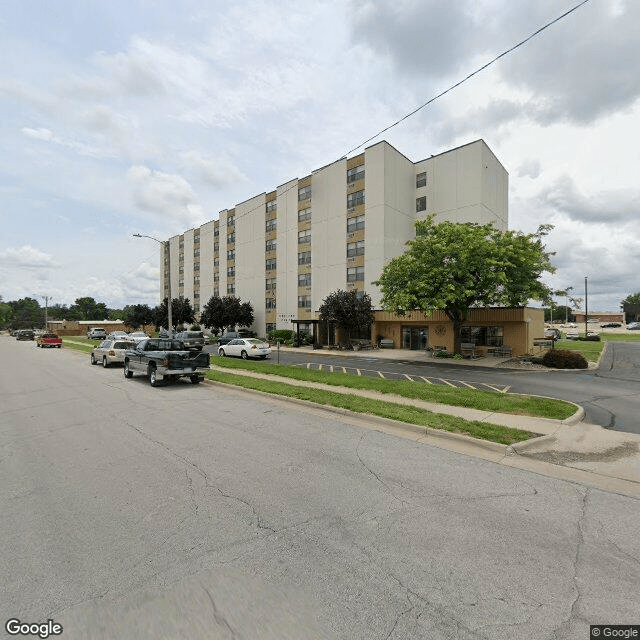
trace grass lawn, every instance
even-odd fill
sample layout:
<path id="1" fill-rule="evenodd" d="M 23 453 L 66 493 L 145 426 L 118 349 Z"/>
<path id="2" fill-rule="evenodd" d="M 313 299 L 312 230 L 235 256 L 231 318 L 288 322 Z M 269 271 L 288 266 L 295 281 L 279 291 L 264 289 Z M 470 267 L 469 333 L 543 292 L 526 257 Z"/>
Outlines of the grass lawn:
<path id="1" fill-rule="evenodd" d="M 300 380 L 322 383 L 335 386 L 376 391 L 385 394 L 396 394 L 404 397 L 453 406 L 458 406 L 502 413 L 559 419 L 564 419 L 574 414 L 576 410 L 575 406 L 560 400 L 456 388 L 419 382 L 364 377 L 348 374 L 309 370 L 291 366 L 231 359 L 212 356 L 211 363 L 229 370 L 242 369 Z"/>
<path id="2" fill-rule="evenodd" d="M 604 337 L 602 342 L 593 342 L 577 340 L 565 340 L 567 339 L 558 340 L 555 344 L 555 349 L 560 350 L 558 349 L 577 351 L 583 355 L 587 361 L 593 362 L 597 361 L 605 345 Z"/>
<path id="3" fill-rule="evenodd" d="M 61 339 L 63 339 L 63 346 L 67 348 L 71 348 L 89 353 L 97 346 L 103 341 L 101 340 L 90 340 L 85 337 L 65 336 Z"/>
<path id="4" fill-rule="evenodd" d="M 301 399 L 319 404 L 342 408 L 352 411 L 397 420 L 402 422 L 471 436 L 476 438 L 504 444 L 509 444 L 529 439 L 537 434 L 477 421 L 468 421 L 460 418 L 438 414 L 409 406 L 400 405 L 380 400 L 375 400 L 333 392 L 304 387 L 296 387 L 282 382 L 260 379 L 211 370 L 205 375 L 208 379 L 233 385 L 257 390 L 271 394 Z"/>

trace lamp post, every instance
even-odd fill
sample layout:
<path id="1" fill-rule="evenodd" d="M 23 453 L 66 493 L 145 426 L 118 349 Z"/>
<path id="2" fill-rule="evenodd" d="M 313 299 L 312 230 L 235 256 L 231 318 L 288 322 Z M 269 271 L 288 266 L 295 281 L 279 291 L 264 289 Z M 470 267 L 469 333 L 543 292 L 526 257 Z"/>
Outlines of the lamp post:
<path id="1" fill-rule="evenodd" d="M 168 316 L 168 329 L 170 334 L 173 335 L 172 322 L 172 302 L 171 279 L 170 250 L 169 245 L 169 241 L 162 241 L 154 237 L 137 233 L 133 233 L 134 237 L 151 239 L 159 243 L 163 248 L 167 248 L 167 262 L 168 284 L 168 302 L 167 306 Z"/>
<path id="2" fill-rule="evenodd" d="M 35 296 L 43 298 L 45 302 L 45 332 L 48 331 L 48 302 L 51 298 L 51 296 L 42 295 L 38 294 L 34 294 Z"/>

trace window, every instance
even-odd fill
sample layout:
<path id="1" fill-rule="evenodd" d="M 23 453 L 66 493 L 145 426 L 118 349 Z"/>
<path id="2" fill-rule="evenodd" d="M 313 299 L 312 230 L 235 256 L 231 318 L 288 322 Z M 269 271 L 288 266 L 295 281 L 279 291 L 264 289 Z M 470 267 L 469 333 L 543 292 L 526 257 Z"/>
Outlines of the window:
<path id="1" fill-rule="evenodd" d="M 201 249 L 197 248 L 195 249 L 194 250 L 194 257 L 198 257 L 200 254 L 200 250 Z"/>
<path id="2" fill-rule="evenodd" d="M 198 303 L 194 303 L 193 307 L 194 313 L 199 313 L 200 308 Z"/>
<path id="3" fill-rule="evenodd" d="M 215 227 L 217 228 L 214 228 L 214 237 L 219 237 L 219 227 Z"/>
<path id="4" fill-rule="evenodd" d="M 299 244 L 306 243 L 310 243 L 311 241 L 311 230 L 304 230 L 298 232 L 298 242 Z"/>
<path id="5" fill-rule="evenodd" d="M 219 288 L 215 287 L 213 291 L 213 295 L 216 297 L 219 297 L 219 292 L 220 294 Z"/>
<path id="6" fill-rule="evenodd" d="M 267 221 L 266 222 L 265 228 L 266 232 L 275 231 L 277 226 L 277 222 L 276 219 L 272 219 Z"/>
<path id="7" fill-rule="evenodd" d="M 349 184 L 361 179 L 365 178 L 365 168 L 363 164 L 347 170 L 347 183 Z"/>
<path id="8" fill-rule="evenodd" d="M 200 269 L 200 264 L 198 263 L 194 263 L 194 271 L 199 271 Z"/>
<path id="9" fill-rule="evenodd" d="M 266 213 L 269 213 L 277 210 L 277 202 L 275 199 L 270 201 L 266 202 Z"/>
<path id="10" fill-rule="evenodd" d="M 347 220 L 347 232 L 353 232 L 357 230 L 365 229 L 365 219 L 364 215 L 360 215 L 355 217 L 349 218 Z"/>
<path id="11" fill-rule="evenodd" d="M 490 326 L 486 327 L 480 326 L 461 326 L 461 341 L 464 342 L 472 343 L 476 346 L 503 346 L 503 327 L 497 326 Z"/>
<path id="12" fill-rule="evenodd" d="M 227 260 L 235 260 L 235 250 L 232 249 L 227 251 Z"/>
<path id="13" fill-rule="evenodd" d="M 200 279 L 199 275 L 194 275 L 194 284 L 199 284 Z"/>
<path id="14" fill-rule="evenodd" d="M 267 271 L 275 270 L 276 268 L 276 259 L 274 258 L 270 258 L 272 259 L 267 259 L 265 263 L 265 267 Z"/>
<path id="15" fill-rule="evenodd" d="M 227 235 L 227 244 L 230 244 L 235 243 L 235 233 L 234 233 Z"/>
<path id="16" fill-rule="evenodd" d="M 214 263 L 214 267 L 219 267 L 219 260 L 218 258 L 214 258 L 213 265 Z"/>
<path id="17" fill-rule="evenodd" d="M 184 280 L 182 279 L 183 280 L 179 280 L 179 287 L 183 287 L 184 285 Z"/>
<path id="18" fill-rule="evenodd" d="M 307 221 L 311 220 L 311 208 L 305 208 L 298 211 L 298 221 L 301 222 Z"/>
<path id="19" fill-rule="evenodd" d="M 194 235 L 194 244 L 199 244 L 200 242 L 200 235 L 198 234 L 199 235 Z"/>
<path id="20" fill-rule="evenodd" d="M 200 293 L 196 291 L 193 295 L 194 299 L 199 299 L 200 297 Z"/>
<path id="21" fill-rule="evenodd" d="M 298 308 L 310 309 L 311 307 L 311 297 L 309 296 L 298 296 Z"/>
<path id="22" fill-rule="evenodd" d="M 227 294 L 230 295 L 235 295 L 235 284 L 228 284 L 227 287 Z"/>
<path id="23" fill-rule="evenodd" d="M 311 198 L 312 190 L 311 186 L 310 185 L 308 186 L 302 187 L 298 189 L 298 199 L 299 201 L 303 201 Z"/>
<path id="24" fill-rule="evenodd" d="M 364 247 L 364 241 L 357 241 L 359 242 L 347 243 L 347 257 L 354 257 L 360 255 L 364 255 L 365 252 Z"/>
<path id="25" fill-rule="evenodd" d="M 416 212 L 418 212 L 425 211 L 427 207 L 426 202 L 426 196 L 423 196 L 416 199 Z"/>
<path id="26" fill-rule="evenodd" d="M 266 278 L 265 281 L 265 290 L 275 290 L 276 288 L 276 278 Z"/>
<path id="27" fill-rule="evenodd" d="M 184 269 L 185 268 L 181 267 L 179 269 L 179 275 L 183 275 L 184 273 Z"/>
<path id="28" fill-rule="evenodd" d="M 311 285 L 311 273 L 305 273 L 303 274 L 298 274 L 298 286 L 301 287 L 310 287 Z"/>
<path id="29" fill-rule="evenodd" d="M 235 225 L 235 216 L 233 215 L 229 215 L 227 218 L 227 227 L 231 227 Z"/>
<path id="30" fill-rule="evenodd" d="M 356 291 L 356 299 L 359 300 L 363 300 L 366 293 L 367 292 L 360 290 L 362 291 Z"/>
<path id="31" fill-rule="evenodd" d="M 351 283 L 359 281 L 364 281 L 364 267 L 355 267 L 347 269 L 347 283 Z"/>
<path id="32" fill-rule="evenodd" d="M 266 332 L 267 334 L 271 332 L 276 330 L 276 323 L 266 323 Z"/>
<path id="33" fill-rule="evenodd" d="M 276 250 L 276 241 L 274 240 L 268 240 L 266 241 L 265 250 L 267 252 Z"/>
<path id="34" fill-rule="evenodd" d="M 352 208 L 358 205 L 365 204 L 365 190 L 361 190 L 347 195 L 347 208 Z"/>
<path id="35" fill-rule="evenodd" d="M 298 253 L 298 265 L 304 265 L 311 264 L 311 253 L 312 252 L 309 251 L 305 252 Z"/>
<path id="36" fill-rule="evenodd" d="M 216 242 L 214 244 L 214 252 L 218 252 L 219 250 L 219 244 L 220 243 Z"/>
<path id="37" fill-rule="evenodd" d="M 219 280 L 219 274 L 215 273 L 214 274 L 213 278 L 214 282 L 218 282 Z"/>
<path id="38" fill-rule="evenodd" d="M 228 267 L 227 270 L 227 276 L 230 277 L 235 277 L 235 267 Z"/>
<path id="39" fill-rule="evenodd" d="M 423 172 L 416 175 L 416 188 L 418 188 L 426 186 L 427 182 L 426 172 Z"/>
<path id="40" fill-rule="evenodd" d="M 271 297 L 267 297 L 266 299 L 265 297 L 265 308 L 268 309 L 276 309 L 276 302 L 275 298 Z"/>

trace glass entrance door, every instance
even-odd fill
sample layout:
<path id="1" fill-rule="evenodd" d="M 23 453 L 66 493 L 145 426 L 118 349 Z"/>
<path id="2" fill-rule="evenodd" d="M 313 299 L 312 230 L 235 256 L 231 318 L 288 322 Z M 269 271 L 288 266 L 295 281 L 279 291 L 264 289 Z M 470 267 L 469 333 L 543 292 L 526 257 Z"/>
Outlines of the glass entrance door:
<path id="1" fill-rule="evenodd" d="M 428 337 L 428 327 L 402 327 L 402 344 L 404 349 L 417 350 L 423 350 L 427 348 L 429 344 Z"/>

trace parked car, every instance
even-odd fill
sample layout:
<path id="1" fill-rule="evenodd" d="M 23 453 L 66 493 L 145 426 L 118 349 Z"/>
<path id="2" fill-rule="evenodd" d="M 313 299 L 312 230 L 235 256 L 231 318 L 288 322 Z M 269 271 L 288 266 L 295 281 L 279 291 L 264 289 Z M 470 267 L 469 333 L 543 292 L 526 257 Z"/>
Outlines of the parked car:
<path id="1" fill-rule="evenodd" d="M 105 328 L 98 328 L 94 327 L 89 329 L 87 333 L 87 339 L 107 339 L 107 334 Z"/>
<path id="2" fill-rule="evenodd" d="M 246 330 L 239 331 L 233 331 L 225 333 L 217 340 L 218 346 L 226 345 L 232 340 L 242 338 L 250 338 L 254 336 L 253 332 Z"/>
<path id="3" fill-rule="evenodd" d="M 52 332 L 46 332 L 37 337 L 37 347 L 46 348 L 44 347 L 51 348 L 62 348 L 62 338 L 56 334 Z"/>
<path id="4" fill-rule="evenodd" d="M 24 329 L 17 332 L 16 333 L 16 340 L 33 340 L 35 339 L 35 335 L 33 330 Z"/>
<path id="5" fill-rule="evenodd" d="M 627 325 L 627 330 L 640 330 L 640 322 L 632 322 Z"/>
<path id="6" fill-rule="evenodd" d="M 117 340 L 128 340 L 129 336 L 127 332 L 121 331 L 112 331 L 107 337 L 108 339 Z"/>
<path id="7" fill-rule="evenodd" d="M 264 359 L 272 353 L 268 343 L 256 338 L 236 338 L 218 348 L 218 355 L 223 357 L 226 356 L 238 356 L 244 359 L 251 358 L 257 358 Z"/>
<path id="8" fill-rule="evenodd" d="M 576 329 L 569 329 L 566 333 L 566 339 L 572 339 L 576 340 L 579 339 L 579 331 Z"/>
<path id="9" fill-rule="evenodd" d="M 108 339 L 103 342 L 91 352 L 90 361 L 92 365 L 100 363 L 105 368 L 114 363 L 124 363 L 126 349 L 135 348 L 135 342 L 127 340 L 120 340 Z"/>
<path id="10" fill-rule="evenodd" d="M 616 328 L 621 327 L 621 323 L 617 322 L 609 322 L 601 324 L 601 328 Z"/>
<path id="11" fill-rule="evenodd" d="M 189 377 L 193 384 L 197 384 L 204 379 L 204 373 L 210 368 L 209 361 L 209 354 L 205 352 L 198 352 L 194 353 L 183 349 L 182 341 L 161 338 L 142 341 L 126 351 L 124 362 L 124 376 L 129 379 L 133 377 L 134 372 L 140 372 L 148 376 L 151 386 L 156 387 L 161 380 L 172 381 L 184 376 Z"/>
<path id="12" fill-rule="evenodd" d="M 176 334 L 175 339 L 181 341 L 186 350 L 202 351 L 205 343 L 204 335 L 202 331 L 184 331 Z"/>
<path id="13" fill-rule="evenodd" d="M 559 340 L 561 337 L 561 331 L 556 328 L 547 328 L 544 333 L 544 337 L 548 339 Z"/>
<path id="14" fill-rule="evenodd" d="M 132 332 L 128 334 L 128 339 L 136 343 L 141 341 L 150 337 L 149 335 L 148 335 L 144 332 Z"/>

